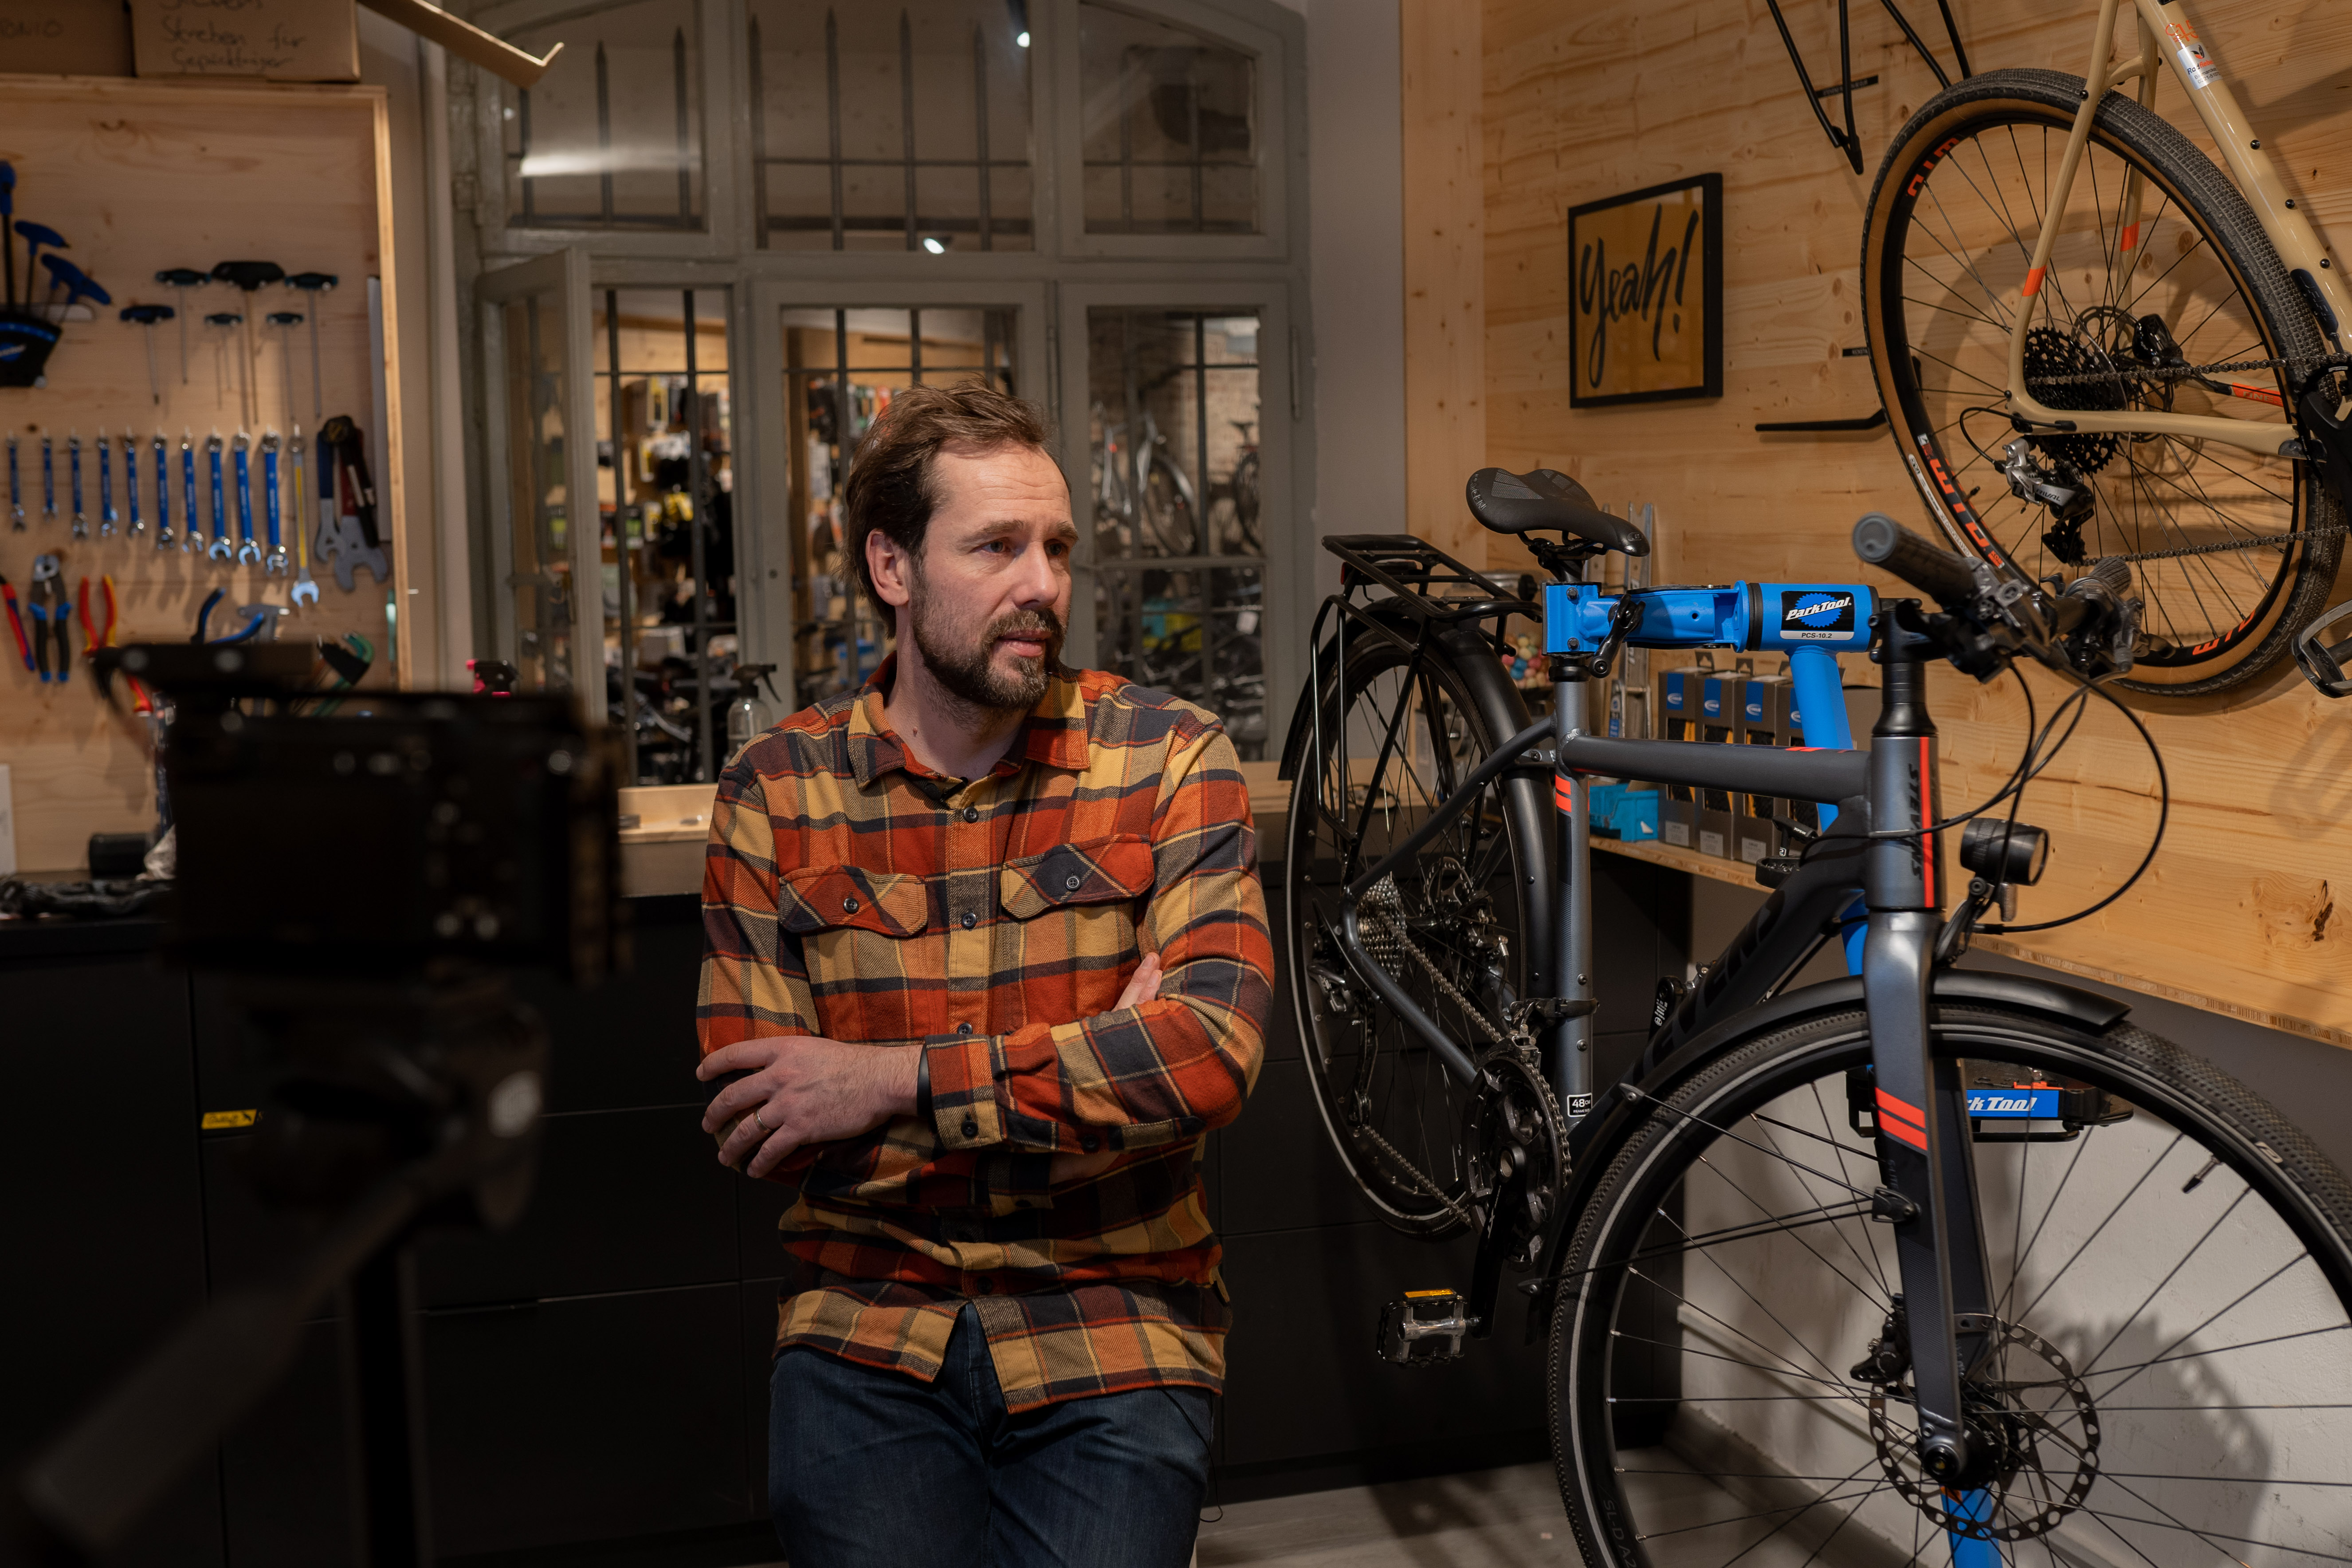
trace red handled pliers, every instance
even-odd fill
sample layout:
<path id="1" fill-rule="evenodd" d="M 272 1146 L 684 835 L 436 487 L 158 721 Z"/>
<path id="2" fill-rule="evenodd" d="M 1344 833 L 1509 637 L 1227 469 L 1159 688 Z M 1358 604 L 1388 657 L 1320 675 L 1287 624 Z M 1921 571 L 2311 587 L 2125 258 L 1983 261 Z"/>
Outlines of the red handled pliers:
<path id="1" fill-rule="evenodd" d="M 102 630 L 93 625 L 89 608 L 89 579 L 85 576 L 78 584 L 77 606 L 85 641 L 84 656 L 94 658 L 99 648 L 116 647 L 117 598 L 110 573 L 100 577 L 106 619 Z M 152 712 L 152 700 L 139 681 L 126 674 L 125 678 L 132 692 L 136 711 L 143 714 Z M 93 665 L 92 677 L 104 694 L 105 678 Z"/>
<path id="2" fill-rule="evenodd" d="M 6 614 L 15 642 L 25 668 L 28 671 L 36 670 L 36 661 L 23 628 L 16 595 L 5 575 L 0 575 L 0 601 L 5 601 Z"/>

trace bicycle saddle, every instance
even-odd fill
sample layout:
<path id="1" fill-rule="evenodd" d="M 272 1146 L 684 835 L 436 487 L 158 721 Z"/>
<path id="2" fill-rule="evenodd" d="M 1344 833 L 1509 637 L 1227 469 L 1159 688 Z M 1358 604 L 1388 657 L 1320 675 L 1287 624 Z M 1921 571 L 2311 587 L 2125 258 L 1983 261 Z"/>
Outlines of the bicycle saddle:
<path id="1" fill-rule="evenodd" d="M 1602 511 L 1584 487 L 1567 475 L 1547 468 L 1517 476 L 1496 467 L 1480 469 L 1470 478 L 1466 489 L 1468 508 L 1484 527 L 1499 533 L 1521 535 L 1535 531 L 1559 531 L 1602 550 L 1640 557 L 1649 552 L 1649 540 L 1633 525 Z"/>

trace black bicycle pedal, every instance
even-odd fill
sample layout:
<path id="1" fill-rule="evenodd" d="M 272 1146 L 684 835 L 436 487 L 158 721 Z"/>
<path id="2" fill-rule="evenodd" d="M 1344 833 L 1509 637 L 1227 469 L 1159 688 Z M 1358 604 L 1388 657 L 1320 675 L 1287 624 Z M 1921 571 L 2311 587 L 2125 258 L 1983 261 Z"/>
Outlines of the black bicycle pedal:
<path id="1" fill-rule="evenodd" d="M 1465 1340 L 1475 1327 L 1464 1294 L 1450 1289 L 1407 1290 L 1401 1300 L 1389 1302 L 1382 1309 L 1375 1351 L 1383 1359 L 1399 1365 L 1426 1365 L 1454 1361 L 1461 1357 Z"/>

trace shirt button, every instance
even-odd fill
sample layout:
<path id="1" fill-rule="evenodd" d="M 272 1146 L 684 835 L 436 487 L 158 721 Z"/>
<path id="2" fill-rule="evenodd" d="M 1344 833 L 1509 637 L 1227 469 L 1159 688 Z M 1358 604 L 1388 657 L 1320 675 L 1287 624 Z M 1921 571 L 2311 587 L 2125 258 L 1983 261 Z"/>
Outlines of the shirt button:
<path id="1" fill-rule="evenodd" d="M 963 813 L 963 819 L 968 823 L 976 823 L 979 819 L 980 814 L 976 807 L 967 806 Z"/>
<path id="2" fill-rule="evenodd" d="M 1082 886 L 1082 877 L 1074 874 L 1067 877 L 1065 885 L 1066 890 L 1075 891 Z"/>
<path id="3" fill-rule="evenodd" d="M 967 1118 L 961 1125 L 962 1135 L 968 1138 L 976 1137 L 978 1132 L 976 1119 Z"/>
<path id="4" fill-rule="evenodd" d="M 1097 1142 L 1094 1135 L 1089 1133 L 1080 1135 L 1079 1143 L 1082 1151 L 1090 1153 L 1096 1150 Z"/>
<path id="5" fill-rule="evenodd" d="M 992 1295 L 994 1291 L 994 1286 L 992 1280 L 982 1279 L 976 1282 L 974 1289 L 976 1293 L 982 1296 Z"/>
<path id="6" fill-rule="evenodd" d="M 973 929 L 976 924 L 976 913 L 967 912 L 961 918 L 961 924 L 964 929 L 969 930 Z"/>
<path id="7" fill-rule="evenodd" d="M 856 913 L 859 907 L 858 901 L 856 898 L 852 897 L 843 900 L 843 907 L 845 913 Z"/>
<path id="8" fill-rule="evenodd" d="M 969 1022 L 962 1022 L 957 1027 L 956 1033 L 961 1036 L 970 1036 L 973 1031 L 973 1026 Z"/>

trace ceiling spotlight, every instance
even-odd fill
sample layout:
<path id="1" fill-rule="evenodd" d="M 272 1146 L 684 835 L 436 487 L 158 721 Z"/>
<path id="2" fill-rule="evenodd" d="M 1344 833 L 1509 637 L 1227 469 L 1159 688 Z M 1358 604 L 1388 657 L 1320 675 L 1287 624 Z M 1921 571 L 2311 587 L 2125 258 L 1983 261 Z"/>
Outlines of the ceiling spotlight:
<path id="1" fill-rule="evenodd" d="M 935 237 L 925 237 L 921 242 L 923 248 L 932 255 L 943 255 L 949 247 L 942 240 Z"/>
<path id="2" fill-rule="evenodd" d="M 1024 48 L 1029 47 L 1031 43 L 1030 34 L 1024 30 L 1016 35 L 1015 40 L 1017 47 Z"/>

